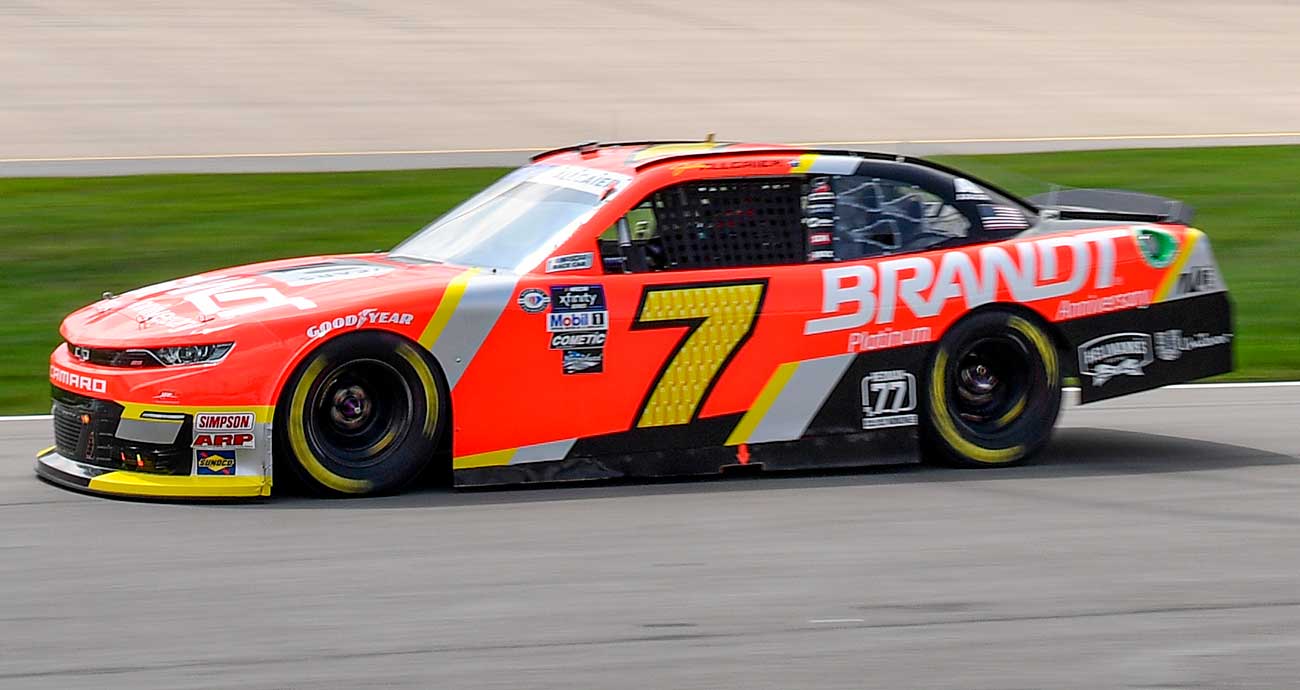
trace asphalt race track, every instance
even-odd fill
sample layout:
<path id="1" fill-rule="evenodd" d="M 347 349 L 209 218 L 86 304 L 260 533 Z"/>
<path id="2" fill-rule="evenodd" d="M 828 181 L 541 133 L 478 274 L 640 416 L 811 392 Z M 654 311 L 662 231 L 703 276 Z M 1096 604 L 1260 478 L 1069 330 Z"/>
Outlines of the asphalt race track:
<path id="1" fill-rule="evenodd" d="M 577 688 L 1104 688 L 1294 688 L 1300 650 L 1300 386 L 1172 389 L 1066 411 L 1057 439 L 1038 466 L 994 471 L 958 471 L 909 466 L 834 474 L 456 493 L 429 489 L 394 498 L 352 501 L 278 500 L 242 505 L 182 505 L 127 502 L 80 495 L 40 483 L 31 473 L 32 453 L 47 443 L 47 422 L 0 421 L 0 687 L 9 688 Z"/>

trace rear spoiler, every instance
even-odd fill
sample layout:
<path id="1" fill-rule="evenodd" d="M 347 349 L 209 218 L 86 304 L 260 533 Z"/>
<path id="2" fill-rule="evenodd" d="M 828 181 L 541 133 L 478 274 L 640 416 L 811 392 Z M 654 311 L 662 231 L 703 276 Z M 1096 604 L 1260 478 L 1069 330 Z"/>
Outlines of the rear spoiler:
<path id="1" fill-rule="evenodd" d="M 1029 201 L 1040 208 L 1056 211 L 1061 219 L 1112 220 L 1127 222 L 1142 222 L 1190 224 L 1195 212 L 1192 207 L 1183 202 L 1158 196 L 1121 190 L 1099 189 L 1068 189 L 1049 192 L 1029 197 Z"/>

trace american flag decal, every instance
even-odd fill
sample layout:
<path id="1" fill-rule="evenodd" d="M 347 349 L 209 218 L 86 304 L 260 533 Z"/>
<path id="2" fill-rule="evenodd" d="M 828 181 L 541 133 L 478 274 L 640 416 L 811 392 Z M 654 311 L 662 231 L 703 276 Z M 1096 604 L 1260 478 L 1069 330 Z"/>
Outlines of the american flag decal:
<path id="1" fill-rule="evenodd" d="M 1028 224 L 1023 213 L 1018 209 L 1012 207 L 982 204 L 978 207 L 984 229 L 995 231 L 1020 230 L 1028 228 Z"/>

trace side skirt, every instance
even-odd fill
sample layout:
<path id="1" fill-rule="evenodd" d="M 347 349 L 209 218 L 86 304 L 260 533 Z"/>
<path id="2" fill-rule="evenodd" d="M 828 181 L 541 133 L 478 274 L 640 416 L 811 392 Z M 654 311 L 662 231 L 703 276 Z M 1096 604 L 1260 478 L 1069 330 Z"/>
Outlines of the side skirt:
<path id="1" fill-rule="evenodd" d="M 801 440 L 736 446 L 724 446 L 570 458 L 559 460 L 454 470 L 454 484 L 458 487 L 667 477 L 671 476 L 716 475 L 725 469 L 752 466 L 765 470 L 780 471 L 858 467 L 919 462 L 916 426 L 857 433 L 809 437 Z"/>

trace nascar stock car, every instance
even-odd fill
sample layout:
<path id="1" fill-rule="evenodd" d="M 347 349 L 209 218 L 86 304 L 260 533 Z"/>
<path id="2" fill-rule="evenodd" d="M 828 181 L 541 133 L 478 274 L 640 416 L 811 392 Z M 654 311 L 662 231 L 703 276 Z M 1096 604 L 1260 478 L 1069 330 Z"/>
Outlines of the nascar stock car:
<path id="1" fill-rule="evenodd" d="M 298 481 L 323 494 L 365 495 L 396 491 L 424 472 L 448 472 L 457 486 L 704 473 L 745 465 L 774 469 L 851 466 L 928 459 L 966 466 L 1005 466 L 1028 460 L 1050 439 L 1066 378 L 1077 378 L 1084 403 L 1225 372 L 1233 365 L 1229 299 L 1205 235 L 1188 226 L 1190 211 L 1178 202 L 1126 192 L 1071 190 L 1028 201 L 953 169 L 907 156 L 707 142 L 584 144 L 541 154 L 387 252 L 283 260 L 225 269 L 113 295 L 68 316 L 50 363 L 55 445 L 37 456 L 37 474 L 57 484 L 101 493 L 156 497 L 249 497 L 269 495 L 274 478 Z"/>

